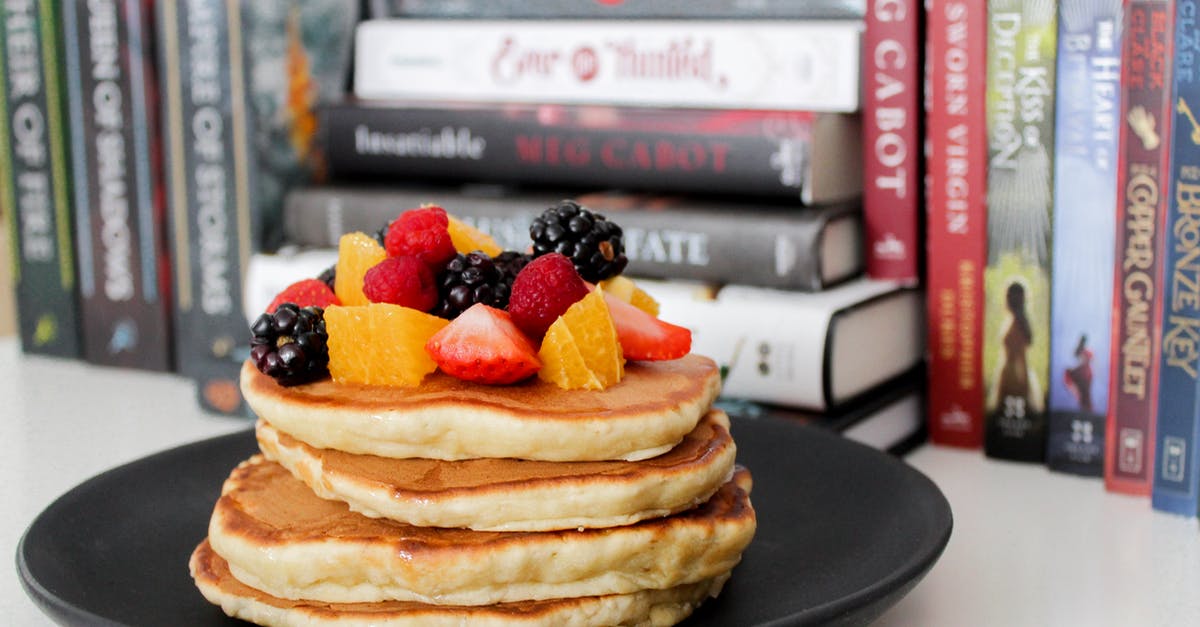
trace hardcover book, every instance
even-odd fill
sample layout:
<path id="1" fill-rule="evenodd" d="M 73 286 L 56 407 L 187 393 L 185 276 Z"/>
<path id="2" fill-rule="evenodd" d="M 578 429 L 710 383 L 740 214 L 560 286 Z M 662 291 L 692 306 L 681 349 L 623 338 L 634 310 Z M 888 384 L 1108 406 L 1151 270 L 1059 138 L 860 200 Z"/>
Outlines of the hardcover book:
<path id="1" fill-rule="evenodd" d="M 1051 292 L 1050 378 L 1046 462 L 1051 469 L 1091 476 L 1103 475 L 1104 432 L 1108 401 L 1115 222 L 1118 133 L 1120 126 L 1120 76 L 1122 21 L 1122 0 L 1062 0 L 1059 14 L 1053 238 L 1053 266 Z"/>
<path id="2" fill-rule="evenodd" d="M 361 98 L 600 104 L 643 106 L 766 109 L 849 112 L 858 111 L 862 24 L 855 20 L 476 20 L 397 19 L 363 21 L 356 33 L 354 93 Z"/>
<path id="3" fill-rule="evenodd" d="M 1163 232 L 1164 267 L 1162 333 L 1155 450 L 1157 457 L 1154 467 L 1151 499 L 1153 508 L 1195 518 L 1200 508 L 1200 472 L 1196 448 L 1200 443 L 1200 273 L 1200 125 L 1196 118 L 1200 108 L 1200 42 L 1197 38 L 1197 0 L 1180 0 L 1176 5 L 1175 43 L 1172 93 L 1171 156 L 1166 190 L 1167 206 L 1166 228 Z"/>
<path id="4" fill-rule="evenodd" d="M 861 195 L 861 121 L 858 116 L 791 111 L 712 110 L 528 104 L 499 105 L 380 103 L 349 101 L 324 108 L 324 139 L 332 175 L 337 178 L 429 179 L 601 187 L 637 188 L 664 191 L 735 193 L 797 198 L 806 203 L 828 202 Z"/>
<path id="5" fill-rule="evenodd" d="M 707 200 L 689 197 L 629 193 L 613 191 L 578 194 L 573 192 L 529 191 L 491 186 L 432 187 L 424 186 L 374 188 L 332 186 L 297 189 L 286 198 L 283 226 L 289 243 L 302 246 L 335 248 L 342 233 L 357 231 L 374 233 L 406 209 L 432 202 L 496 238 L 503 249 L 524 250 L 530 245 L 529 223 L 545 209 L 569 197 L 615 220 L 623 229 L 629 272 L 645 276 L 727 282 L 810 291 L 820 290 L 859 275 L 863 267 L 861 209 L 856 202 L 803 207 L 741 199 Z"/>
<path id="6" fill-rule="evenodd" d="M 1127 4 L 1122 65 L 1123 92 L 1119 155 L 1115 276 L 1113 294 L 1111 382 L 1105 436 L 1105 485 L 1108 490 L 1147 496 L 1151 490 L 1158 394 L 1162 303 L 1162 235 L 1165 227 L 1166 193 L 1171 120 L 1170 79 L 1173 3 L 1164 0 L 1135 0 Z"/>
<path id="7" fill-rule="evenodd" d="M 983 439 L 983 382 L 982 377 L 983 271 L 986 261 L 987 222 L 985 196 L 987 181 L 987 140 L 985 110 L 985 80 L 987 15 L 984 3 L 932 0 L 927 11 L 926 182 L 927 188 L 926 257 L 929 435 L 934 443 L 979 449 Z"/>
<path id="8" fill-rule="evenodd" d="M 66 119 L 63 89 L 63 65 L 57 3 L 46 1 L 4 4 L 0 9 L 0 72 L 4 81 L 0 88 L 0 202 L 7 215 L 19 338 L 24 352 L 77 358 L 82 352 L 71 209 L 71 180 L 67 154 Z"/>
<path id="9" fill-rule="evenodd" d="M 172 368 L 169 261 L 165 237 L 165 208 L 162 189 L 158 99 L 154 62 L 151 3 L 73 0 L 62 3 L 71 150 L 75 221 L 85 358 L 99 364 L 167 371 Z"/>
<path id="10" fill-rule="evenodd" d="M 1050 225 L 1052 209 L 1055 68 L 1057 5 L 1051 0 L 989 0 L 987 84 L 988 180 L 988 262 L 984 272 L 983 361 L 985 388 L 985 453 L 992 457 L 1041 462 L 1045 454 L 1046 400 L 1049 371 L 1050 291 Z"/>
<path id="11" fill-rule="evenodd" d="M 247 322 L 242 305 L 242 278 L 252 252 L 277 245 L 282 236 L 278 227 L 283 195 L 289 187 L 312 179 L 324 161 L 315 143 L 318 103 L 341 95 L 347 72 L 349 44 L 358 4 L 347 0 L 313 0 L 300 3 L 244 2 L 233 0 L 202 0 L 188 3 L 164 2 L 157 4 L 165 112 L 164 130 L 174 275 L 177 288 L 174 310 L 177 328 L 175 339 L 182 373 L 196 381 L 200 404 L 220 413 L 246 413 L 236 382 L 241 363 L 246 356 Z"/>
<path id="12" fill-rule="evenodd" d="M 922 34 L 921 4 L 916 0 L 867 0 L 864 42 L 863 110 L 864 128 L 863 168 L 864 188 L 863 207 L 866 230 L 867 273 L 872 278 L 917 281 L 920 275 L 919 223 L 922 211 L 921 146 L 924 136 L 921 110 Z"/>

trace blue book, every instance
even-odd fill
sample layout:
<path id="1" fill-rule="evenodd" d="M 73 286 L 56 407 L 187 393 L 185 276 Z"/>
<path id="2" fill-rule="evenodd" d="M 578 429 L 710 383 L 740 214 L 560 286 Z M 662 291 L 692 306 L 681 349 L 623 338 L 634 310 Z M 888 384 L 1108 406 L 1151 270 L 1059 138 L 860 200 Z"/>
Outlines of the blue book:
<path id="1" fill-rule="evenodd" d="M 1122 0 L 1063 0 L 1060 5 L 1057 65 L 1056 131 L 1053 236 L 1050 368 L 1046 462 L 1051 469 L 1096 477 L 1103 474 L 1104 432 L 1109 392 L 1112 290 L 1115 248 L 1121 63 Z"/>
<path id="2" fill-rule="evenodd" d="M 1170 159 L 1167 187 L 1163 192 L 1168 197 L 1167 226 L 1164 233 L 1163 308 L 1161 324 L 1162 335 L 1155 467 L 1153 475 L 1152 504 L 1155 509 L 1195 517 L 1200 505 L 1200 471 L 1196 450 L 1200 440 L 1200 386 L 1197 375 L 1200 368 L 1200 121 L 1200 76 L 1196 61 L 1200 52 L 1196 20 L 1197 0 L 1178 0 L 1175 32 Z"/>

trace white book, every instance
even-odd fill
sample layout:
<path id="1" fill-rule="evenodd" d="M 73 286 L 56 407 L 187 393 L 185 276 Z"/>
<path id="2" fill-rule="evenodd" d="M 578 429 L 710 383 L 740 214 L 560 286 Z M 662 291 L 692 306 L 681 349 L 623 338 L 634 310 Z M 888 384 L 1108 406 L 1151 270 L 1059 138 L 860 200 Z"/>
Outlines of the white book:
<path id="1" fill-rule="evenodd" d="M 364 20 L 356 32 L 354 94 L 363 99 L 438 100 L 602 104 L 667 107 L 736 108 L 850 112 L 858 111 L 862 22 L 857 20 L 401 20 Z"/>

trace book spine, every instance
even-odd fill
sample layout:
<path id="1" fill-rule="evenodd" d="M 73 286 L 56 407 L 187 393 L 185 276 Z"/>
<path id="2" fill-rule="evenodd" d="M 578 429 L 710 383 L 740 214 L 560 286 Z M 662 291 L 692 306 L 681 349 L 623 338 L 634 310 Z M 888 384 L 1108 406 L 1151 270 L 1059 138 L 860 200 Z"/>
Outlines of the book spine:
<path id="1" fill-rule="evenodd" d="M 247 324 L 241 306 L 241 280 L 252 250 L 251 169 L 246 102 L 243 89 L 243 64 L 239 4 L 231 0 L 210 0 L 186 3 L 160 2 L 157 16 L 165 108 L 164 131 L 175 285 L 176 346 L 181 373 L 196 381 L 198 397 L 203 408 L 232 415 L 246 412 L 237 383 L 241 363 L 246 356 Z"/>
<path id="2" fill-rule="evenodd" d="M 859 110 L 861 23 L 852 20 L 738 21 L 700 20 L 369 20 L 357 26 L 354 91 L 360 98 L 573 103 L 683 107 L 774 109 L 851 112 Z"/>
<path id="3" fill-rule="evenodd" d="M 726 0 L 594 0 L 586 1 L 564 0 L 369 0 L 369 15 L 374 18 L 401 17 L 471 18 L 686 18 L 806 18 L 810 19 L 833 18 L 862 18 L 862 7 L 843 0 L 755 0 L 751 2 L 730 2 Z"/>
<path id="4" fill-rule="evenodd" d="M 922 188 L 920 150 L 922 140 L 921 87 L 918 77 L 922 69 L 921 8 L 917 0 L 868 0 L 866 13 L 863 106 L 864 129 L 863 170 L 864 186 L 863 205 L 866 234 L 867 274 L 873 278 L 912 281 L 919 279 L 920 244 L 918 240 Z"/>
<path id="5" fill-rule="evenodd" d="M 1119 155 L 1115 278 L 1113 292 L 1111 389 L 1106 419 L 1104 484 L 1108 490 L 1146 496 L 1151 490 L 1155 437 L 1161 314 L 1162 233 L 1165 226 L 1165 195 L 1160 191 L 1168 179 L 1171 110 L 1169 89 L 1172 34 L 1172 3 L 1162 0 L 1136 0 L 1126 5 L 1127 14 L 1122 65 L 1123 92 Z"/>
<path id="6" fill-rule="evenodd" d="M 987 128 L 989 145 L 988 198 L 988 263 L 984 272 L 984 313 L 983 354 L 985 385 L 985 454 L 999 458 L 1039 462 L 1044 460 L 1049 349 L 1050 229 L 1052 206 L 1055 65 L 1057 8 L 1055 2 L 1025 2 L 1021 0 L 988 0 Z"/>
<path id="7" fill-rule="evenodd" d="M 805 291 L 817 291 L 860 272 L 861 262 L 848 267 L 844 276 L 831 277 L 822 271 L 821 250 L 823 239 L 838 222 L 846 228 L 848 245 L 861 236 L 861 213 L 852 205 L 822 210 L 804 209 L 748 214 L 731 205 L 727 211 L 694 210 L 678 198 L 618 193 L 598 193 L 579 195 L 576 200 L 616 221 L 622 227 L 629 264 L 626 271 L 633 275 L 717 282 L 732 282 Z M 341 234 L 354 231 L 375 232 L 405 208 L 436 201 L 469 224 L 493 236 L 502 248 L 522 251 L 529 246 L 529 223 L 558 198 L 515 195 L 502 198 L 475 198 L 443 192 L 386 191 L 371 193 L 342 188 L 321 187 L 297 190 L 287 196 L 284 209 L 284 227 L 287 243 L 318 247 L 334 247 Z"/>
<path id="8" fill-rule="evenodd" d="M 398 172 L 415 179 L 449 179 L 511 183 L 534 181 L 545 184 L 644 188 L 674 191 L 736 193 L 792 197 L 815 203 L 856 195 L 862 188 L 856 180 L 823 196 L 817 189 L 831 186 L 814 175 L 814 161 L 825 160 L 828 169 L 842 173 L 859 165 L 846 159 L 839 144 L 859 141 L 860 119 L 847 119 L 845 137 L 831 137 L 828 144 L 818 142 L 818 116 L 805 112 L 720 111 L 520 105 L 508 107 L 375 107 L 343 103 L 324 110 L 324 141 L 332 176 L 346 178 L 393 178 Z"/>
<path id="9" fill-rule="evenodd" d="M 75 209 L 85 358 L 98 364 L 169 371 L 171 363 L 168 284 L 160 274 L 167 271 L 159 202 L 161 192 L 155 160 L 156 97 L 152 69 L 146 60 L 153 55 L 153 38 L 147 31 L 148 18 L 140 0 L 63 2 L 67 66 L 68 102 L 70 108 Z"/>
<path id="10" fill-rule="evenodd" d="M 978 449 L 983 442 L 982 332 L 983 288 L 987 227 L 984 195 L 987 183 L 987 145 L 985 112 L 986 10 L 984 3 L 961 0 L 932 0 L 927 13 L 927 176 L 927 217 L 926 250 L 929 438 L 935 443 Z"/>
<path id="11" fill-rule="evenodd" d="M 47 0 L 5 4 L 0 10 L 0 70 L 4 78 L 0 90 L 0 202 L 8 215 L 20 344 L 25 352 L 76 358 L 81 355 L 81 337 L 77 295 L 75 259 L 70 210 L 70 178 L 67 160 L 62 85 L 62 64 L 56 3 Z"/>
<path id="12" fill-rule="evenodd" d="M 1088 0 L 1064 0 L 1060 6 L 1058 51 L 1053 242 L 1053 262 L 1051 304 L 1050 379 L 1046 463 L 1051 469 L 1089 476 L 1103 475 L 1104 432 L 1109 390 L 1112 289 L 1116 225 L 1115 218 L 1119 116 L 1122 13 L 1120 0 L 1098 3 Z"/>
<path id="13" fill-rule="evenodd" d="M 1200 471 L 1196 448 L 1200 443 L 1200 311 L 1200 141 L 1200 126 L 1195 113 L 1200 110 L 1200 70 L 1197 65 L 1200 43 L 1197 39 L 1197 0 L 1180 0 L 1176 5 L 1175 44 L 1172 97 L 1171 156 L 1166 196 L 1168 205 L 1164 238 L 1164 265 L 1162 333 L 1156 438 L 1157 459 L 1154 470 L 1151 498 L 1155 509 L 1196 517 L 1200 508 Z"/>

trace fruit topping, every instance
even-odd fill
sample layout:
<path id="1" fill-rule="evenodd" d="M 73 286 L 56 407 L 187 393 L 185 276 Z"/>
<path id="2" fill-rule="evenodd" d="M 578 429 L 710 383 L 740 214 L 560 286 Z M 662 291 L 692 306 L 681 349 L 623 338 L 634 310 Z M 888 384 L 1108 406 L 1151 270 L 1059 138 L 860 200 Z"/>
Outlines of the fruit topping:
<path id="1" fill-rule="evenodd" d="M 589 289 L 570 260 L 559 253 L 551 253 L 532 260 L 521 270 L 513 282 L 508 305 L 508 310 L 517 326 L 534 339 L 540 339 L 555 320 L 572 305 L 587 295 Z"/>
<path id="2" fill-rule="evenodd" d="M 385 246 L 388 256 L 416 256 L 432 270 L 437 271 L 457 254 L 448 229 L 449 219 L 444 209 L 435 205 L 429 205 L 420 208 L 407 210 L 388 225 L 385 241 Z"/>
<path id="3" fill-rule="evenodd" d="M 624 373 L 624 360 L 613 322 L 600 289 L 587 295 L 572 305 L 548 328 L 538 354 L 543 366 L 538 373 L 539 378 L 554 383 L 563 389 L 581 389 L 600 390 L 619 382 Z"/>
<path id="4" fill-rule="evenodd" d="M 614 322 L 624 356 L 632 360 L 668 360 L 681 358 L 689 352 L 691 347 L 691 330 L 661 320 L 613 295 L 605 293 L 604 298 Z"/>
<path id="5" fill-rule="evenodd" d="M 429 311 L 438 303 L 438 291 L 434 275 L 419 259 L 413 256 L 388 257 L 367 271 L 364 277 L 363 293 L 372 303 L 388 303 L 408 307 L 422 311 Z"/>
<path id="6" fill-rule="evenodd" d="M 262 313 L 251 325 L 251 359 L 259 371 L 274 378 L 280 385 L 289 386 L 311 382 L 328 376 L 329 353 L 327 348 L 328 336 L 322 308 L 314 306 L 299 307 L 295 302 L 284 302 L 275 307 L 272 313 Z"/>
<path id="7" fill-rule="evenodd" d="M 541 366 L 534 345 L 516 326 L 507 312 L 479 302 L 470 307 L 429 339 L 425 348 L 441 370 L 459 379 L 490 384 L 509 384 L 525 379 L 537 372 Z"/>
<path id="8" fill-rule="evenodd" d="M 530 224 L 530 234 L 533 240 L 533 256 L 539 257 L 552 252 L 560 253 L 571 259 L 580 275 L 586 280 L 593 283 L 621 273 L 628 261 L 624 252 L 623 235 L 621 228 L 600 214 L 594 213 L 571 200 L 564 200 L 546 210 Z"/>
<path id="9" fill-rule="evenodd" d="M 363 294 L 363 282 L 366 272 L 388 256 L 383 248 L 370 236 L 360 232 L 345 234 L 339 239 L 338 259 L 335 269 L 336 275 L 334 279 L 335 291 L 342 304 L 349 306 L 357 306 L 369 304 L 369 299 Z"/>
<path id="10" fill-rule="evenodd" d="M 454 246 L 457 251 L 464 254 L 479 250 L 485 253 L 491 257 L 495 257 L 501 253 L 502 249 L 491 236 L 461 221 L 453 216 L 449 216 L 448 231 Z"/>
<path id="11" fill-rule="evenodd" d="M 418 385 L 426 375 L 436 370 L 437 365 L 424 349 L 426 341 L 448 323 L 444 319 L 409 308 L 396 305 L 379 303 L 362 306 L 331 307 L 324 313 L 329 336 L 329 371 L 335 381 L 339 382 L 410 387 Z"/>
<path id="12" fill-rule="evenodd" d="M 438 275 L 437 281 L 438 295 L 436 306 L 432 308 L 432 313 L 447 319 L 453 319 L 476 303 L 480 303 L 502 309 L 508 305 L 512 279 L 508 278 L 489 255 L 481 251 L 475 251 L 465 255 L 458 254 L 450 260 Z"/>
<path id="13" fill-rule="evenodd" d="M 631 279 L 622 275 L 618 275 L 605 280 L 600 283 L 607 295 L 615 296 L 633 305 L 655 317 L 659 316 L 659 304 L 655 299 L 642 289 Z"/>
<path id="14" fill-rule="evenodd" d="M 323 309 L 331 305 L 341 304 L 338 298 L 330 286 L 320 279 L 303 279 L 288 286 L 275 297 L 266 310 L 267 313 L 274 313 L 280 304 L 287 302 L 295 303 L 299 307 L 315 306 Z"/>
<path id="15" fill-rule="evenodd" d="M 335 263 L 321 272 L 317 277 L 317 279 L 325 283 L 331 290 L 335 290 L 336 268 L 336 261 Z"/>

